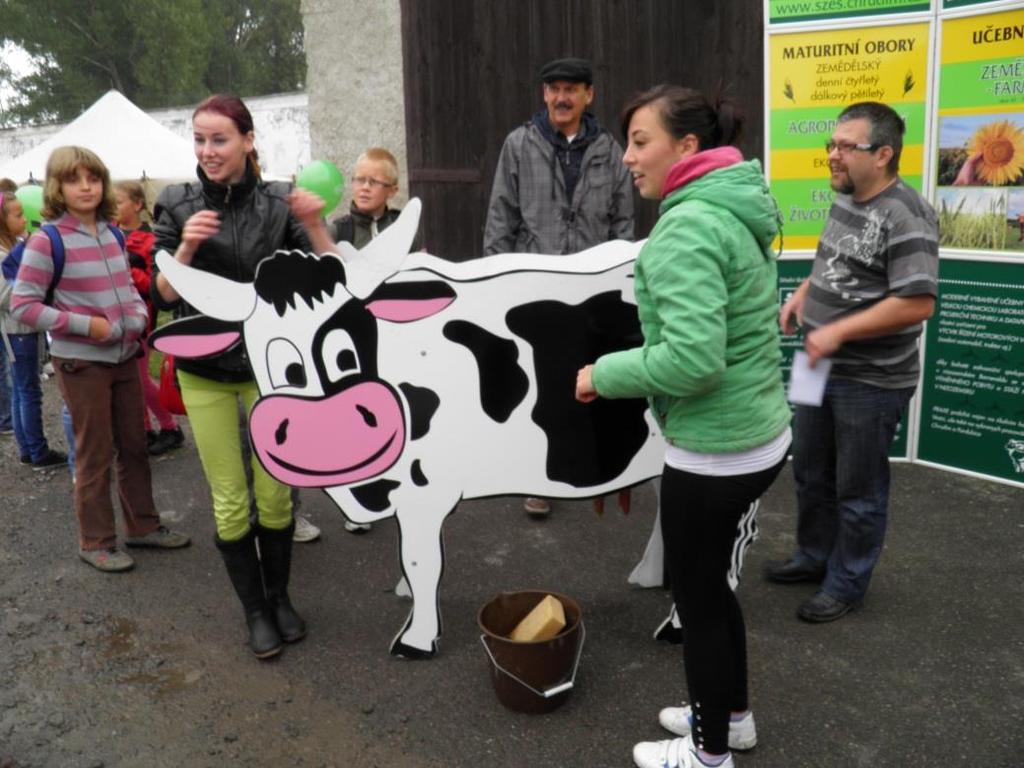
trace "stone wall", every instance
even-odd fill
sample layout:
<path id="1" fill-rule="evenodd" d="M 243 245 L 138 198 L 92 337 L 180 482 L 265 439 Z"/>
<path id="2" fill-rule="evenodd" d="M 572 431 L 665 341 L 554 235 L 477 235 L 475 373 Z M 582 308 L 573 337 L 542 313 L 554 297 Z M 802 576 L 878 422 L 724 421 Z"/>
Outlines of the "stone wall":
<path id="1" fill-rule="evenodd" d="M 333 161 L 349 181 L 356 158 L 369 146 L 383 146 L 392 152 L 399 161 L 400 191 L 396 200 L 400 206 L 407 198 L 408 180 L 406 156 L 400 0 L 381 0 L 370 3 L 353 0 L 302 0 L 307 62 L 307 86 L 312 159 Z M 351 199 L 349 187 L 338 211 L 346 210 Z"/>

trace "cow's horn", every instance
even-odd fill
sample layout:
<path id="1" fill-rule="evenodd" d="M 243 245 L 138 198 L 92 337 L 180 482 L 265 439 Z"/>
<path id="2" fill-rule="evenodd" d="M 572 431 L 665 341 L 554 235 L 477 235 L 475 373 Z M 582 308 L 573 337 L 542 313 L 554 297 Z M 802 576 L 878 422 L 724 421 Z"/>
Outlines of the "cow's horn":
<path id="1" fill-rule="evenodd" d="M 256 294 L 252 284 L 236 282 L 180 263 L 166 251 L 160 251 L 156 257 L 156 264 L 177 293 L 186 301 L 206 316 L 227 321 L 243 321 L 252 314 L 256 301 Z"/>
<path id="2" fill-rule="evenodd" d="M 345 261 L 347 278 L 346 287 L 351 294 L 360 298 L 368 297 L 384 280 L 398 272 L 409 253 L 418 228 L 422 204 L 419 198 L 411 198 L 403 209 L 398 219 L 363 248 L 355 253 L 348 251 L 343 255 Z"/>

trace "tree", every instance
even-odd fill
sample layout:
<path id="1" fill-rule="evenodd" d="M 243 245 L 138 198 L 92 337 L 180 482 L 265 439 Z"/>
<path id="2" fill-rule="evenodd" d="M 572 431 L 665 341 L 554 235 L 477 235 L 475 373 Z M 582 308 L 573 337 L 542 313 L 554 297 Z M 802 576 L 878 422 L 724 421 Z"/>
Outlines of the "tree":
<path id="1" fill-rule="evenodd" d="M 37 70 L 27 77 L 15 78 L 10 71 L 0 67 L 0 82 L 12 86 L 20 96 L 0 121 L 5 125 L 71 119 L 109 89 L 115 88 L 141 107 L 148 108 L 195 103 L 213 91 L 253 95 L 300 89 L 304 86 L 305 64 L 299 0 L 88 0 L 4 0 L 0 5 L 0 41 L 17 43 L 33 56 Z"/>

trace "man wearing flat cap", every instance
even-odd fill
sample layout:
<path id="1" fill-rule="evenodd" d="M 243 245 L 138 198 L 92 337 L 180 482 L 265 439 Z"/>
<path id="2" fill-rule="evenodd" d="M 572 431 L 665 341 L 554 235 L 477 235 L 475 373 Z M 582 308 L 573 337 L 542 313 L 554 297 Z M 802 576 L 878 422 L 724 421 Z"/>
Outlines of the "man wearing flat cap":
<path id="1" fill-rule="evenodd" d="M 630 175 L 622 162 L 622 149 L 587 109 L 594 97 L 592 68 L 588 60 L 565 57 L 548 63 L 540 70 L 545 108 L 533 115 L 530 121 L 512 131 L 504 142 L 494 178 L 484 237 L 485 254 L 524 252 L 551 254 L 572 254 L 612 239 L 633 239 L 633 201 Z"/>
<path id="2" fill-rule="evenodd" d="M 632 183 L 630 175 L 622 161 L 623 151 L 616 141 L 587 109 L 594 97 L 592 66 L 586 60 L 566 57 L 548 63 L 540 70 L 545 107 L 533 115 L 530 121 L 512 131 L 504 142 L 494 178 L 484 236 L 484 254 L 519 252 L 547 254 L 572 254 L 613 239 L 634 239 Z M 544 516 L 551 510 L 545 499 L 527 498 L 524 509 L 533 516 Z"/>

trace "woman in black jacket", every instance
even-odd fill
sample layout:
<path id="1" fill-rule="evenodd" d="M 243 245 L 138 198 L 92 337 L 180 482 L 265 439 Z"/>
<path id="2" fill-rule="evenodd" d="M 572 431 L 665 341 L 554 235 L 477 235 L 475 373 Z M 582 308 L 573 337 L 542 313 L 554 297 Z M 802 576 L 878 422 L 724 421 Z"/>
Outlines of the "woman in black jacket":
<path id="1" fill-rule="evenodd" d="M 253 119 L 243 102 L 235 96 L 213 95 L 202 102 L 192 115 L 198 182 L 168 186 L 155 204 L 156 251 L 167 250 L 181 263 L 240 282 L 253 282 L 257 263 L 278 249 L 296 249 L 321 253 L 336 251 L 319 214 L 324 204 L 317 196 L 284 183 L 262 182 L 254 146 Z M 245 612 L 251 649 L 259 659 L 279 654 L 283 642 L 296 642 L 306 635 L 306 625 L 291 605 L 287 592 L 294 524 L 289 489 L 269 476 L 255 458 L 251 461 L 258 522 L 249 526 L 249 495 L 238 428 L 238 399 L 249 413 L 259 394 L 242 346 L 237 346 L 210 359 L 177 361 L 179 382 L 203 468 L 211 489 L 217 533 L 216 542 Z M 178 317 L 197 314 L 155 268 L 152 291 L 157 308 L 174 309 Z"/>

